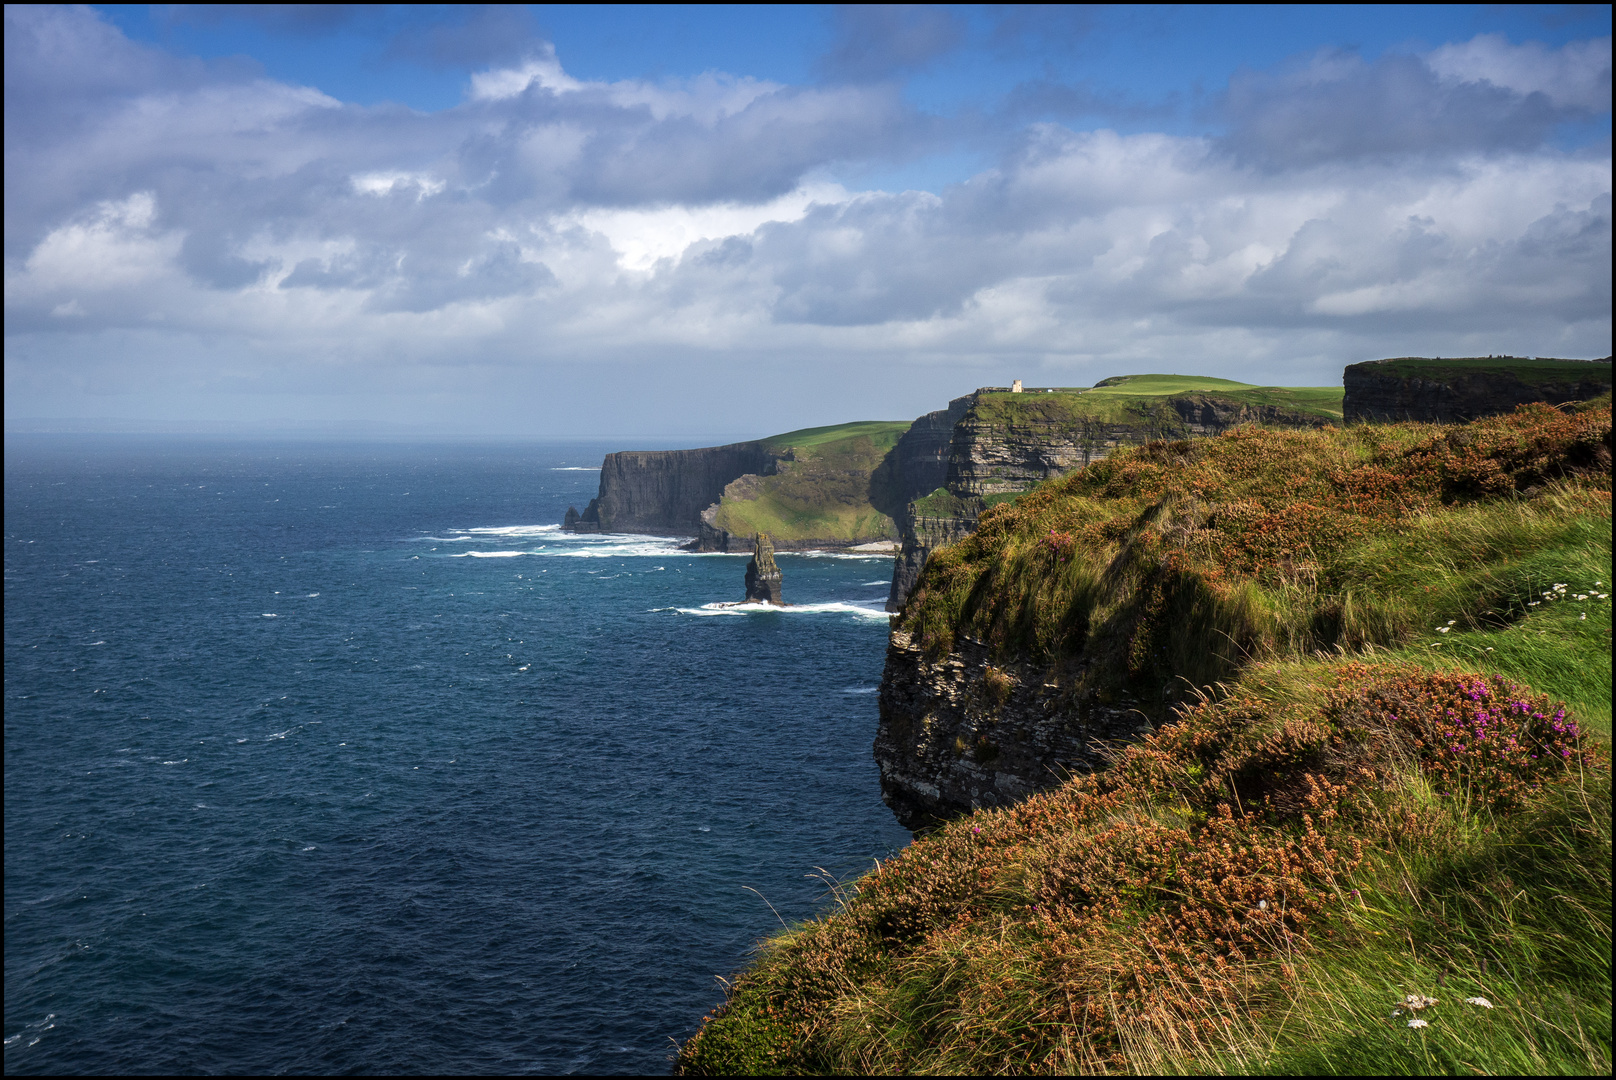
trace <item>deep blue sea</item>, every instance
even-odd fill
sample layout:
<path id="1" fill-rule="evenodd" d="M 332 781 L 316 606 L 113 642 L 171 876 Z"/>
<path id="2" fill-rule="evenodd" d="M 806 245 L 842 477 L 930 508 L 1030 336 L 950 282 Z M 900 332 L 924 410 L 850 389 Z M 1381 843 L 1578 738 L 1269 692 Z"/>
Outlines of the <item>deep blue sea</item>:
<path id="1" fill-rule="evenodd" d="M 741 598 L 745 557 L 685 554 L 666 538 L 561 535 L 554 523 L 594 493 L 605 443 L 383 444 L 8 436 L 5 454 L 5 1070 L 14 1073 L 666 1073 L 674 1041 L 690 1035 L 760 936 L 830 906 L 819 872 L 845 879 L 909 841 L 882 803 L 872 754 L 890 559 L 781 555 L 787 611 L 708 607 Z"/>

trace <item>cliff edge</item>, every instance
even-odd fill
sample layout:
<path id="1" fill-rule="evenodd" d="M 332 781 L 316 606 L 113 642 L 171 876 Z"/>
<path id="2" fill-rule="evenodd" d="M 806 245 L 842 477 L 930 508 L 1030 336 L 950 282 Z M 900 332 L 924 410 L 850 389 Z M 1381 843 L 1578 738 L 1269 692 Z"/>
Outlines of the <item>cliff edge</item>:
<path id="1" fill-rule="evenodd" d="M 1477 358 L 1395 358 L 1349 365 L 1344 372 L 1344 417 L 1347 422 L 1379 421 L 1460 422 L 1507 413 L 1523 403 L 1544 402 L 1553 405 L 1592 399 L 1612 390 L 1611 358 L 1584 360 L 1494 356 Z"/>

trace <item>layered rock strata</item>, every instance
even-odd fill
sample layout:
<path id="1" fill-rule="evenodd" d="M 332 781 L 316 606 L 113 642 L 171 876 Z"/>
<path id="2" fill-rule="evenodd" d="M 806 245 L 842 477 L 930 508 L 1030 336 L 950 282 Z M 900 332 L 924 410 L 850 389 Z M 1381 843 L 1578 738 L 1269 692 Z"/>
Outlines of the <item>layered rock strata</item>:
<path id="1" fill-rule="evenodd" d="M 1461 359 L 1438 359 L 1405 357 L 1354 364 L 1344 369 L 1344 415 L 1346 422 L 1460 422 L 1512 412 L 1518 405 L 1534 402 L 1554 404 L 1586 400 L 1612 390 L 1611 358 L 1596 360 L 1496 357 Z"/>
<path id="2" fill-rule="evenodd" d="M 745 474 L 773 475 L 777 457 L 761 440 L 697 449 L 662 451 L 629 451 L 607 454 L 602 465 L 599 492 L 580 515 L 571 507 L 562 527 L 579 532 L 628 532 L 664 535 L 693 535 L 699 532 L 703 510 L 720 499 L 726 486 Z"/>
<path id="3" fill-rule="evenodd" d="M 746 567 L 745 581 L 746 601 L 782 605 L 782 587 L 783 575 L 774 557 L 774 549 L 767 534 L 760 533 L 756 540 L 754 555 Z"/>
<path id="4" fill-rule="evenodd" d="M 1012 663 L 994 667 L 985 643 L 962 637 L 949 655 L 931 661 L 906 632 L 896 630 L 891 634 L 879 699 L 880 719 L 873 752 L 880 769 L 883 798 L 905 828 L 917 832 L 949 817 L 979 808 L 1007 806 L 1101 764 L 1106 750 L 1149 733 L 1151 724 L 1130 699 L 1104 704 L 1095 699 L 1076 701 L 1036 665 Z"/>

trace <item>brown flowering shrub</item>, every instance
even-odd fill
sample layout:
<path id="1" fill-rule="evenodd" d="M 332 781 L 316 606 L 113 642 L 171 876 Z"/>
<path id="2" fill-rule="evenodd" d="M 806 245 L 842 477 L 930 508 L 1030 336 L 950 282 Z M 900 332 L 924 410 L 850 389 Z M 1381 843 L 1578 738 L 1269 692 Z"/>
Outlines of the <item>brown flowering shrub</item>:
<path id="1" fill-rule="evenodd" d="M 858 882 L 856 896 L 839 911 L 779 938 L 679 1055 L 680 1071 L 1022 1072 L 1126 1067 L 1128 1041 L 1144 1030 L 1181 1043 L 1224 1036 L 1232 1018 L 1281 1008 L 1294 965 L 1337 934 L 1345 912 L 1391 852 L 1443 845 L 1443 833 L 1467 814 L 1507 815 L 1607 764 L 1560 706 L 1496 677 L 1348 663 L 1287 693 L 1245 690 L 1183 710 L 1180 721 L 1119 752 L 1110 768 L 1004 810 L 964 817 L 921 839 Z"/>

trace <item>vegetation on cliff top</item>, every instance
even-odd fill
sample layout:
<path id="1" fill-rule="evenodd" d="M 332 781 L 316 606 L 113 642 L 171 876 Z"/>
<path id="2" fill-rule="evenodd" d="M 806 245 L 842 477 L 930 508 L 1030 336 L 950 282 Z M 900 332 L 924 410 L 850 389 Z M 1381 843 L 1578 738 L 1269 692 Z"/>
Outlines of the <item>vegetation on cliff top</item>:
<path id="1" fill-rule="evenodd" d="M 1001 653 L 1029 656 L 1062 670 L 1071 693 L 1109 696 L 1126 687 L 1145 698 L 1142 707 L 1159 721 L 1188 689 L 1227 679 L 1250 661 L 1308 654 L 1317 649 L 1408 646 L 1434 637 L 1432 627 L 1503 631 L 1556 583 L 1599 579 L 1610 550 L 1610 407 L 1608 401 L 1568 414 L 1540 405 L 1462 426 L 1380 425 L 1285 431 L 1243 428 L 1214 439 L 1152 444 L 1112 456 L 983 513 L 974 536 L 932 555 L 900 623 L 935 655 L 948 651 L 959 633 L 984 640 Z"/>
<path id="2" fill-rule="evenodd" d="M 911 423 L 869 421 L 792 431 L 764 440 L 771 450 L 782 457 L 775 476 L 742 478 L 726 487 L 714 525 L 740 537 L 766 532 L 779 544 L 824 543 L 851 544 L 884 539 L 895 540 L 898 534 L 893 518 L 900 498 L 887 456 Z"/>
<path id="3" fill-rule="evenodd" d="M 1493 356 L 1476 358 L 1394 358 L 1355 366 L 1375 373 L 1404 377 L 1420 377 L 1440 380 L 1501 373 L 1507 373 L 1528 384 L 1553 384 L 1584 381 L 1612 383 L 1612 369 L 1609 363 L 1539 357 L 1535 358 Z"/>
<path id="4" fill-rule="evenodd" d="M 1139 426 L 1159 437 L 1171 437 L 1185 426 L 1174 404 L 1182 398 L 1196 405 L 1214 403 L 1229 407 L 1271 408 L 1298 421 L 1342 418 L 1343 387 L 1266 387 L 1209 377 L 1152 374 L 1114 377 L 1100 381 L 1092 388 L 1023 393 L 999 392 L 981 395 L 975 407 L 978 416 L 989 423 L 1008 424 L 1035 422 L 1079 425 L 1086 423 Z"/>
<path id="5" fill-rule="evenodd" d="M 1006 809 L 955 819 L 837 894 L 835 911 L 772 938 L 678 1060 L 683 1072 L 1609 1072 L 1611 1065 L 1610 622 L 1611 538 L 1609 401 L 1569 415 L 1539 406 L 1459 427 L 1396 425 L 1307 432 L 1238 431 L 1218 439 L 1131 449 L 986 513 L 978 534 L 935 555 L 901 620 L 936 650 L 967 632 L 1004 651 L 1039 657 L 1076 691 L 1104 691 L 1110 665 L 1137 688 L 1187 675 L 1210 685 L 1106 769 Z"/>

